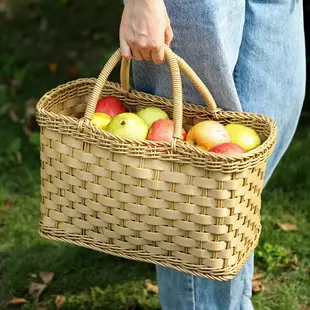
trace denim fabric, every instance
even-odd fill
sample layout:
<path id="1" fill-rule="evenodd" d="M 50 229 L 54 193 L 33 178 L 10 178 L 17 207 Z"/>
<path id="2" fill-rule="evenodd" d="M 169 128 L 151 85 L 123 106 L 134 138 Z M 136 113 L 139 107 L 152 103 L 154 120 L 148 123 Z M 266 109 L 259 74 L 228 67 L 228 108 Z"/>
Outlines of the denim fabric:
<path id="1" fill-rule="evenodd" d="M 279 128 L 279 137 L 275 152 L 269 160 L 266 178 L 266 183 L 288 147 L 295 132 L 305 94 L 305 52 L 302 1 L 287 0 L 165 0 L 174 32 L 174 38 L 171 48 L 179 55 L 187 61 L 209 88 L 219 106 L 226 110 L 249 111 L 268 115 L 276 121 Z M 253 255 L 242 270 L 233 280 L 226 282 L 219 282 L 203 279 L 161 267 L 157 267 L 161 303 L 163 310 L 246 310 L 253 309 L 251 302 L 251 280 L 253 272 Z M 139 90 L 167 97 L 172 95 L 170 76 L 166 65 L 156 66 L 149 62 L 134 62 L 133 67 L 135 87 Z M 194 104 L 204 104 L 197 92 L 184 77 L 184 100 Z"/>

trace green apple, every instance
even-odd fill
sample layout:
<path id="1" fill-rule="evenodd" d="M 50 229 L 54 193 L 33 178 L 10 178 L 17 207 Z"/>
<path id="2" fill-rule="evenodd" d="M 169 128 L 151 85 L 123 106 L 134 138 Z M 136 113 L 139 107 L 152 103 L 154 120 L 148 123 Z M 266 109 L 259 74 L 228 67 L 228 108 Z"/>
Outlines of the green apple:
<path id="1" fill-rule="evenodd" d="M 162 119 L 169 119 L 169 117 L 167 113 L 161 109 L 157 107 L 147 107 L 137 112 L 137 115 L 144 120 L 148 127 L 149 129 L 155 121 Z"/>
<path id="2" fill-rule="evenodd" d="M 111 120 L 105 130 L 117 136 L 125 138 L 141 140 L 145 140 L 147 136 L 148 132 L 148 127 L 146 123 L 136 114 L 127 112 L 116 115 Z"/>
<path id="3" fill-rule="evenodd" d="M 261 144 L 261 141 L 260 137 L 256 131 L 251 128 L 241 124 L 229 124 L 225 126 L 229 133 L 231 138 L 231 142 L 232 142 L 240 146 L 247 151 L 248 151 L 252 150 L 256 148 Z"/>

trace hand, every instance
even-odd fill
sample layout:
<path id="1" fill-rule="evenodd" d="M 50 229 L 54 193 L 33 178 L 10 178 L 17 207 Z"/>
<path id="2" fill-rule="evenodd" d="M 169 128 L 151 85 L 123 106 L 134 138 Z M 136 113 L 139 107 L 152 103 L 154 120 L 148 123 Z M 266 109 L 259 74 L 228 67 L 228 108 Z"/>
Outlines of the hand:
<path id="1" fill-rule="evenodd" d="M 163 0 L 126 0 L 126 2 L 122 17 L 120 28 L 120 45 L 122 56 L 128 60 L 132 59 L 139 60 L 153 60 L 154 63 L 159 64 L 163 63 L 164 59 L 164 46 L 165 44 L 169 46 L 173 38 L 173 34 L 165 5 Z"/>

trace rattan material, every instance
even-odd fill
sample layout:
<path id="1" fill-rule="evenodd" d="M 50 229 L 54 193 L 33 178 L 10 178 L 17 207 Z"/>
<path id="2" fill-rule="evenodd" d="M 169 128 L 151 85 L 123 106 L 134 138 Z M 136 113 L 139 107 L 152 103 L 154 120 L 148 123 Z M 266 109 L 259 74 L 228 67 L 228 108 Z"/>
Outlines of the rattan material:
<path id="1" fill-rule="evenodd" d="M 71 243 L 125 258 L 154 263 L 205 278 L 220 280 L 229 280 L 237 274 L 258 243 L 261 228 L 260 219 L 261 196 L 266 163 L 275 145 L 277 133 L 276 125 L 271 119 L 263 115 L 239 112 L 225 112 L 218 108 L 206 87 L 184 61 L 166 47 L 166 56 L 172 72 L 173 100 L 135 91 L 129 89 L 129 62 L 122 61 L 121 85 L 107 81 L 108 76 L 121 57 L 119 50 L 112 56 L 97 79 L 80 79 L 60 86 L 45 94 L 37 105 L 37 120 L 41 129 L 41 207 L 40 234 L 45 238 Z M 140 141 L 120 138 L 99 129 L 89 123 L 99 96 L 112 95 L 120 98 L 132 112 L 147 106 L 156 106 L 165 110 L 175 121 L 174 141 L 172 145 L 164 142 Z M 265 143 L 253 151 L 237 156 L 218 155 L 198 149 L 179 139 L 182 126 L 186 129 L 203 119 L 215 119 L 225 124 L 237 122 L 251 127 L 260 133 Z M 183 70 L 186 76 L 191 79 L 209 105 L 199 106 L 182 102 L 182 91 L 179 67 Z M 85 114 L 86 120 L 79 120 Z"/>

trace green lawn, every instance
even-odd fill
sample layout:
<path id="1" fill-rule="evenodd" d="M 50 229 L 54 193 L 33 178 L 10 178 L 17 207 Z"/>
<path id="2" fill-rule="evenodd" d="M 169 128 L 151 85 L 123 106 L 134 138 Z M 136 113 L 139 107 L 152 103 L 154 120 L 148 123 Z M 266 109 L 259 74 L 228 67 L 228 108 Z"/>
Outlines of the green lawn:
<path id="1" fill-rule="evenodd" d="M 80 76 L 96 76 L 102 65 L 117 46 L 117 29 L 121 8 L 121 0 L 112 5 L 105 0 L 97 0 L 91 5 L 83 1 L 41 1 L 11 1 L 10 13 L 6 10 L 0 17 L 1 30 L 0 41 L 1 48 L 0 59 L 0 174 L 0 309 L 56 309 L 55 300 L 57 295 L 64 295 L 66 299 L 62 309 L 121 309 L 160 309 L 157 295 L 147 291 L 145 284 L 146 278 L 156 284 L 155 266 L 125 260 L 69 245 L 48 241 L 40 238 L 37 232 L 40 193 L 38 144 L 35 124 L 31 117 L 31 100 L 35 100 L 51 87 Z M 310 147 L 310 118 L 305 114 L 292 144 L 267 187 L 262 208 L 263 230 L 256 256 L 257 273 L 264 272 L 263 291 L 254 294 L 253 301 L 257 310 L 275 310 L 310 309 L 310 232 L 310 176 L 310 158 L 307 154 Z M 41 283 L 40 272 L 54 272 L 54 277 L 40 297 L 38 304 L 27 292 L 30 282 Z M 298 231 L 282 231 L 276 224 L 291 222 L 297 226 Z M 28 302 L 22 306 L 10 306 L 6 303 L 14 297 L 25 298 Z"/>

